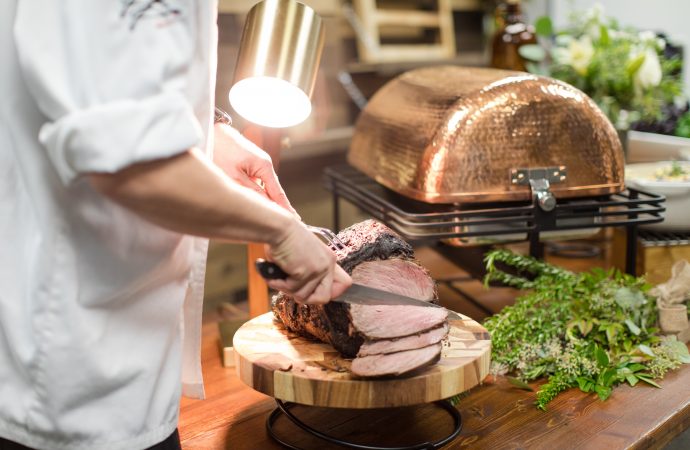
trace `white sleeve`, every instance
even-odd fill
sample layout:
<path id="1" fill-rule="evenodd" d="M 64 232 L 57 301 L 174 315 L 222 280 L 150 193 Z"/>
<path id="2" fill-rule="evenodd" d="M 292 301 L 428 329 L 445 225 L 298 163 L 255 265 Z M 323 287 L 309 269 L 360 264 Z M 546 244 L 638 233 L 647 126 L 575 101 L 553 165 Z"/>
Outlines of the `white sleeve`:
<path id="1" fill-rule="evenodd" d="M 64 183 L 68 184 L 84 172 L 114 172 L 134 163 L 172 156 L 198 144 L 202 138 L 202 131 L 188 97 L 187 74 L 194 57 L 196 34 L 192 1 L 176 0 L 158 1 L 140 0 L 19 0 L 14 32 L 18 55 L 26 83 L 47 121 L 41 128 L 39 137 Z"/>

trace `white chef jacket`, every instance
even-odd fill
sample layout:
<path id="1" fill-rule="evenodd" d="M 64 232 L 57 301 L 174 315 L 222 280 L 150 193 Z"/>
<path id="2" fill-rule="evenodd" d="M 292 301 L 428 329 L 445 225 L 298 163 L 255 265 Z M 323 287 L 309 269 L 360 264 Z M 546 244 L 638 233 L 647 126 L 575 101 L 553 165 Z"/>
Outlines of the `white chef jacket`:
<path id="1" fill-rule="evenodd" d="M 133 163 L 173 156 L 191 147 L 210 150 L 212 87 L 215 83 L 216 1 L 177 0 L 1 0 L 0 15 L 0 436 L 39 449 L 136 449 L 151 446 L 170 436 L 177 424 L 180 392 L 203 397 L 199 355 L 201 307 L 207 241 L 167 231 L 142 219 L 96 192 L 83 175 L 92 172 L 114 172 Z"/>

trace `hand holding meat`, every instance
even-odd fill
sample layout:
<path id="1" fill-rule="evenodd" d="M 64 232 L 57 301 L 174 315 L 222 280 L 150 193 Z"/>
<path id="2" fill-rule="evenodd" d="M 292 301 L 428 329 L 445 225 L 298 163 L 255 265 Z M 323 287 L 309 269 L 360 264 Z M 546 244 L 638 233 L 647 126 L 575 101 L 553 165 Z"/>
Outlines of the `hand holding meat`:
<path id="1" fill-rule="evenodd" d="M 264 151 L 253 143 L 232 127 L 219 123 L 214 127 L 214 163 L 218 166 L 231 178 L 243 186 L 251 189 L 268 198 L 299 217 L 297 213 L 290 203 L 280 183 L 273 167 L 271 157 Z"/>
<path id="2" fill-rule="evenodd" d="M 324 304 L 341 294 L 351 285 L 352 281 L 350 277 L 336 262 L 336 257 L 334 253 L 300 223 L 296 221 L 294 226 L 290 227 L 276 245 L 268 245 L 267 250 L 267 256 L 271 259 L 288 274 L 288 278 L 284 280 L 274 280 L 268 281 L 269 286 L 273 288 L 289 294 L 299 303 L 314 304 Z"/>

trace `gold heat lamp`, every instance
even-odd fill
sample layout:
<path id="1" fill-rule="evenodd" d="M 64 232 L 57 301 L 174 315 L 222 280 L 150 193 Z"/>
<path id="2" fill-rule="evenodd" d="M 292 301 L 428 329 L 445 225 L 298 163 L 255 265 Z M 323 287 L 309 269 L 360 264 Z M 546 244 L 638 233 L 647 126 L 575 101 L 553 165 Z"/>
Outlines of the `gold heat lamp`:
<path id="1" fill-rule="evenodd" d="M 262 126 L 274 128 L 290 127 L 301 123 L 310 115 L 312 107 L 310 100 L 324 44 L 324 29 L 321 18 L 309 7 L 294 0 L 264 0 L 252 7 L 246 19 L 240 44 L 233 85 L 229 93 L 229 101 L 235 111 L 249 121 Z"/>
<path id="2" fill-rule="evenodd" d="M 277 172 L 281 148 L 281 129 L 299 124 L 310 115 L 312 108 L 310 101 L 323 48 L 325 31 L 320 17 L 309 7 L 295 0 L 263 0 L 252 7 L 248 13 L 241 38 L 232 88 L 229 93 L 229 101 L 235 112 L 259 127 L 250 127 L 244 132 L 259 132 L 256 143 L 270 155 Z M 263 279 L 254 269 L 254 261 L 265 256 L 262 244 L 250 243 L 248 247 L 247 260 L 249 277 L 248 290 L 250 316 L 254 317 L 268 311 L 268 289 Z"/>

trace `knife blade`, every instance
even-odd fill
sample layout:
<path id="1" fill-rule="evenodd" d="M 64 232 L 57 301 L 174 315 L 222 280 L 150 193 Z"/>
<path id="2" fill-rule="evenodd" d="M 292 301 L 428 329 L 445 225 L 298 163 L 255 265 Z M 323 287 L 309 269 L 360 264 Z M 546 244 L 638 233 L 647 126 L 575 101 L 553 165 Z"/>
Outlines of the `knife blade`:
<path id="1" fill-rule="evenodd" d="M 439 305 L 425 301 L 373 288 L 355 283 L 342 294 L 330 301 L 346 303 L 368 305 L 400 305 L 441 308 L 447 311 L 449 320 L 463 320 L 462 316 Z M 258 272 L 267 280 L 276 279 L 284 279 L 288 276 L 280 267 L 273 263 L 260 259 L 255 264 Z"/>

